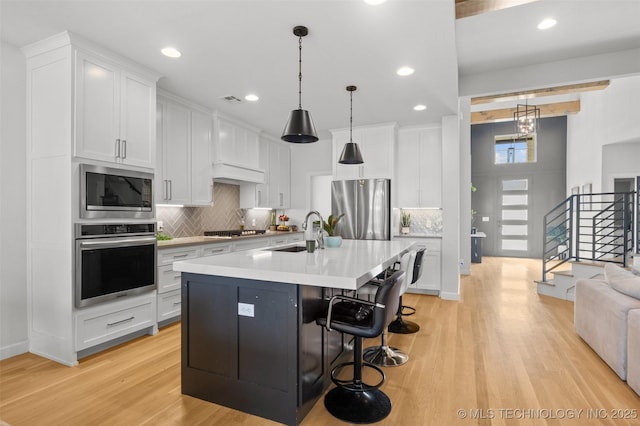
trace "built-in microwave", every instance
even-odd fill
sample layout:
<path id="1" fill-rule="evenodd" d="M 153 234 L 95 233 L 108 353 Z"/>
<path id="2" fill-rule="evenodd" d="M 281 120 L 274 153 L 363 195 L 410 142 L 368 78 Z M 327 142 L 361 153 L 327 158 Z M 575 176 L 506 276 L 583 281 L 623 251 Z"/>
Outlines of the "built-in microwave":
<path id="1" fill-rule="evenodd" d="M 153 186 L 153 174 L 144 172 L 85 164 L 80 164 L 80 218 L 89 219 L 108 219 L 112 218 L 119 219 L 154 219 Z"/>

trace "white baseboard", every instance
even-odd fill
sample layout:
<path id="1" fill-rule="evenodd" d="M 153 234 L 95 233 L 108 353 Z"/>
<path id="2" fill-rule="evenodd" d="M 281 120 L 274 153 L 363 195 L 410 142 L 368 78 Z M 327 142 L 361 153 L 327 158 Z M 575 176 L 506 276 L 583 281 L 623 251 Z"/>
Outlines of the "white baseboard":
<path id="1" fill-rule="evenodd" d="M 459 299 L 459 293 L 447 292 L 445 292 L 441 291 L 439 295 L 441 299 L 447 300 L 451 300 L 458 301 Z"/>
<path id="2" fill-rule="evenodd" d="M 0 347 L 0 360 L 2 360 L 18 355 L 29 352 L 29 343 L 27 339 L 23 341 L 2 347 Z"/>

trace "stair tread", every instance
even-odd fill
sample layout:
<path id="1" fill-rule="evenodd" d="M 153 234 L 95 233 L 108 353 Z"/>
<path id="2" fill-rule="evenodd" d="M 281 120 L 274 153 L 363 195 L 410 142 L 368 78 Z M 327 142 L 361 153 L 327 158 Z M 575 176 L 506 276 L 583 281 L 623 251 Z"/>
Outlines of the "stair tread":
<path id="1" fill-rule="evenodd" d="M 537 284 L 540 284 L 554 287 L 556 286 L 553 280 L 544 281 L 540 280 L 535 280 L 533 281 Z"/>
<path id="2" fill-rule="evenodd" d="M 572 272 L 572 270 L 562 270 L 558 271 L 551 271 L 551 273 L 558 275 L 560 275 L 570 277 L 574 277 L 574 275 Z"/>

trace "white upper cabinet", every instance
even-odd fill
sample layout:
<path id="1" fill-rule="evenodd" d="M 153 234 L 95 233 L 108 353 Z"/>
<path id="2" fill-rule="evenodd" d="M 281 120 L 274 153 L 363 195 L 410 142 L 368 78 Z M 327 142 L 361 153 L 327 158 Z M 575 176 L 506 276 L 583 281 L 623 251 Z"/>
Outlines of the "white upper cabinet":
<path id="1" fill-rule="evenodd" d="M 209 114 L 197 109 L 193 106 L 173 95 L 164 92 L 158 98 L 158 164 L 156 170 L 156 202 L 160 204 L 172 204 L 194 206 L 210 206 L 212 202 L 212 173 L 210 156 L 211 140 L 211 118 Z"/>
<path id="2" fill-rule="evenodd" d="M 397 207 L 404 208 L 440 208 L 442 204 L 442 132 L 439 126 L 425 128 L 400 129 L 397 153 L 397 178 L 395 184 L 397 199 Z"/>
<path id="3" fill-rule="evenodd" d="M 282 209 L 290 207 L 290 157 L 291 159 L 290 147 L 286 144 L 263 136 L 260 137 L 259 156 L 259 167 L 265 171 L 265 183 L 260 184 L 248 183 L 244 183 L 240 185 L 240 203 L 242 208 L 253 208 L 257 207 L 272 208 L 278 208 Z"/>
<path id="4" fill-rule="evenodd" d="M 213 160 L 213 172 L 214 178 L 260 183 L 264 183 L 264 170 L 259 167 L 259 132 L 247 125 L 221 115 L 219 113 L 214 115 Z"/>
<path id="5" fill-rule="evenodd" d="M 332 130 L 333 140 L 333 176 L 335 180 L 342 180 L 372 178 L 385 178 L 392 179 L 394 171 L 394 149 L 397 131 L 395 124 L 384 124 L 386 125 L 371 126 L 354 128 L 352 139 L 359 147 L 363 157 L 364 163 L 359 165 L 346 165 L 338 163 L 343 147 L 349 140 L 349 129 Z"/>
<path id="6" fill-rule="evenodd" d="M 277 142 L 272 142 L 270 146 L 269 157 L 269 199 L 270 207 L 283 209 L 290 207 L 290 159 L 291 155 L 289 146 L 283 143 Z"/>
<path id="7" fill-rule="evenodd" d="M 96 160 L 152 168 L 155 164 L 155 104 L 156 90 L 155 81 L 140 76 L 115 63 L 81 50 L 76 50 L 75 92 L 76 102 L 76 131 L 74 149 L 75 156 Z"/>

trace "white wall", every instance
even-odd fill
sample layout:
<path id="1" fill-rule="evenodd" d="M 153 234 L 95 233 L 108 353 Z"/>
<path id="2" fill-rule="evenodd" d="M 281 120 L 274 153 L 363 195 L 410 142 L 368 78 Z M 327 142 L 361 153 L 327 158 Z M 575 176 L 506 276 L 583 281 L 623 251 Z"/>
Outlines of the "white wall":
<path id="1" fill-rule="evenodd" d="M 580 113 L 568 116 L 567 127 L 567 195 L 571 194 L 571 187 L 592 183 L 592 191 L 595 193 L 604 191 L 602 184 L 603 178 L 603 146 L 623 142 L 631 142 L 640 140 L 640 105 L 638 101 L 640 97 L 640 76 L 633 76 L 612 80 L 609 87 L 604 90 L 584 93 L 580 95 L 581 107 Z"/>
<path id="2" fill-rule="evenodd" d="M 21 50 L 2 41 L 0 57 L 0 126 L 1 130 L 0 151 L 0 360 L 28 351 L 26 264 L 26 127 L 26 62 Z"/>
<path id="3" fill-rule="evenodd" d="M 442 201 L 443 226 L 441 268 L 441 276 L 442 280 L 440 298 L 451 300 L 459 300 L 460 272 L 459 268 L 461 229 L 460 223 L 462 219 L 461 208 L 461 168 L 462 162 L 460 136 L 460 125 L 458 115 L 442 117 L 443 171 L 443 182 L 445 182 Z M 466 237 L 470 240 L 470 224 L 464 228 L 469 232 Z"/>
<path id="4" fill-rule="evenodd" d="M 617 178 L 633 178 L 640 177 L 640 139 L 634 142 L 609 144 L 603 147 L 603 155 L 602 188 L 602 192 L 614 192 L 614 180 Z"/>

